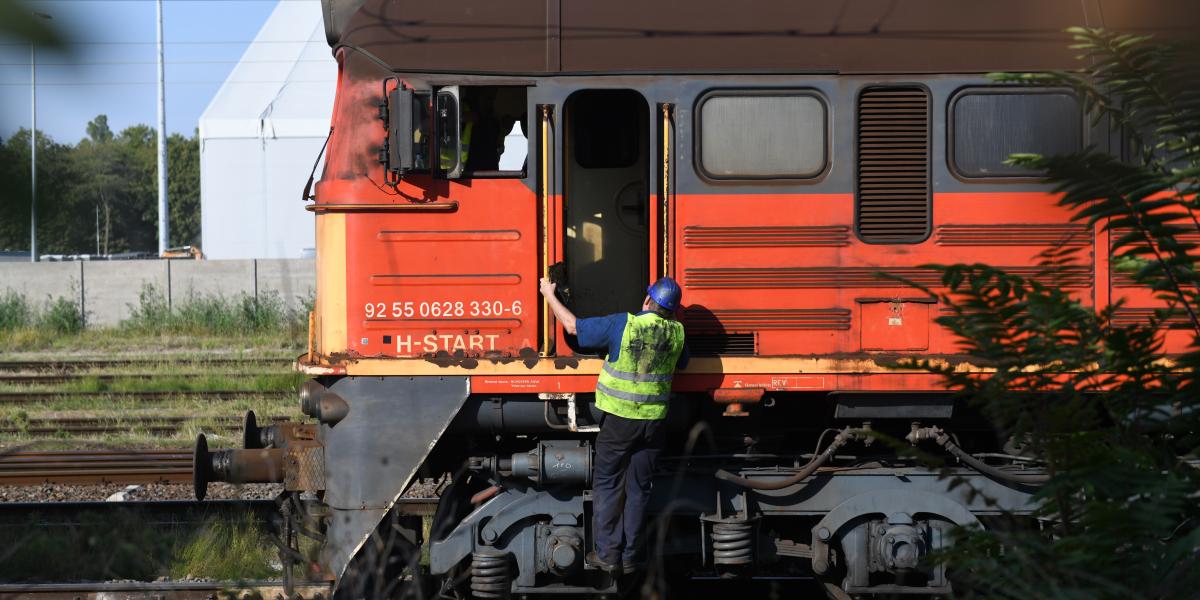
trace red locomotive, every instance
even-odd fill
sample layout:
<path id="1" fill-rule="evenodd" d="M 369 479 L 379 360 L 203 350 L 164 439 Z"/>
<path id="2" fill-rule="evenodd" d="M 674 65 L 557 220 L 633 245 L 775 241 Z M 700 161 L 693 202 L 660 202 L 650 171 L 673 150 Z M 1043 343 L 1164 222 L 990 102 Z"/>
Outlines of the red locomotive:
<path id="1" fill-rule="evenodd" d="M 1028 513 L 1037 472 L 1012 459 L 985 419 L 948 395 L 933 375 L 895 369 L 898 358 L 918 356 L 976 369 L 936 323 L 940 305 L 895 277 L 937 286 L 925 263 L 982 262 L 1033 275 L 1039 253 L 1062 244 L 1081 248 L 1062 283 L 1089 305 L 1128 296 L 1127 320 L 1143 318 L 1153 298 L 1135 294 L 1109 269 L 1109 234 L 1073 223 L 1038 176 L 1004 163 L 1011 152 L 1061 153 L 1093 144 L 1121 152 L 1120 133 L 1087 119 L 1068 90 L 996 85 L 986 73 L 1073 68 L 1062 29 L 1074 25 L 1150 31 L 1194 18 L 1187 2 L 1077 1 L 640 3 L 323 0 L 327 33 L 341 67 L 331 133 L 315 196 L 318 288 L 302 403 L 317 425 L 248 426 L 246 451 L 197 451 L 198 493 L 207 480 L 284 480 L 296 526 L 323 541 L 320 563 L 346 597 L 392 594 L 414 586 L 450 597 L 612 594 L 617 582 L 582 563 L 590 542 L 590 447 L 598 417 L 591 400 L 602 358 L 562 331 L 536 291 L 539 276 L 556 279 L 567 304 L 582 317 L 636 309 L 649 282 L 668 274 L 681 282 L 690 365 L 675 376 L 671 450 L 655 488 L 653 573 L 667 581 L 710 576 L 815 578 L 833 597 L 951 593 L 945 573 L 919 559 L 946 544 L 951 526 L 984 524 L 1000 512 Z M 871 441 L 868 429 L 919 439 L 934 425 L 954 434 L 953 446 L 976 457 L 953 470 L 971 486 L 959 486 Z M 428 530 L 398 502 L 414 479 L 453 474 Z"/>

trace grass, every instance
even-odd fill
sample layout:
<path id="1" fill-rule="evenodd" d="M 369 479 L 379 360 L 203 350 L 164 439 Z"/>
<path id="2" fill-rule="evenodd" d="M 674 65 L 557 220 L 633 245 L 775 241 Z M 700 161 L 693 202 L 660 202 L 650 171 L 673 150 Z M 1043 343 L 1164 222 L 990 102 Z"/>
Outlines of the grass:
<path id="1" fill-rule="evenodd" d="M 189 352 L 217 352 L 253 349 L 269 352 L 273 355 L 286 355 L 293 358 L 307 346 L 307 331 L 296 326 L 276 330 L 202 334 L 115 327 L 85 329 L 73 334 L 62 334 L 45 328 L 29 327 L 0 331 L 0 356 L 6 359 L 14 359 L 17 352 L 25 353 L 29 352 L 67 354 L 91 353 L 98 354 L 164 352 L 168 353 Z"/>
<path id="2" fill-rule="evenodd" d="M 240 418 L 247 410 L 254 410 L 261 420 L 271 416 L 286 416 L 296 420 L 301 418 L 295 398 L 290 396 L 265 398 L 255 397 L 215 402 L 207 400 L 201 395 L 183 395 L 178 398 L 148 406 L 135 400 L 71 399 L 0 408 L 0 421 L 15 425 L 18 433 L 0 433 L 0 446 L 9 446 L 36 442 L 39 449 L 77 448 L 81 443 L 126 448 L 190 448 L 198 433 L 205 433 L 213 447 L 235 447 L 241 443 Z M 35 421 L 54 418 L 98 418 L 113 426 L 114 432 L 101 434 L 75 434 L 64 432 L 48 435 L 29 435 L 26 430 Z M 185 415 L 189 419 L 172 435 L 156 434 L 145 429 L 152 424 L 173 424 L 168 419 Z"/>
<path id="3" fill-rule="evenodd" d="M 0 433 L 0 448 L 30 444 L 39 449 L 77 449 L 85 447 L 190 449 L 198 433 L 205 432 L 212 447 L 238 447 L 241 443 L 241 415 L 253 409 L 261 418 L 276 416 L 300 417 L 295 392 L 305 376 L 291 371 L 289 366 L 205 365 L 202 361 L 209 358 L 280 359 L 289 361 L 303 350 L 307 337 L 307 311 L 289 311 L 276 296 L 194 298 L 169 308 L 153 288 L 144 291 L 132 318 L 115 327 L 81 328 L 83 315 L 73 321 L 70 302 L 60 301 L 37 305 L 11 293 L 0 296 L 0 360 L 153 359 L 149 363 L 126 367 L 101 367 L 62 383 L 0 384 L 0 391 L 51 391 L 65 394 L 48 401 L 25 404 L 0 404 L 0 424 L 15 427 L 17 433 Z M 209 518 L 204 523 L 166 524 L 142 522 L 138 515 L 121 511 L 113 518 L 81 514 L 78 525 L 26 527 L 0 522 L 0 581 L 151 580 L 161 576 L 238 580 L 279 578 L 277 555 L 264 529 L 252 516 Z M 32 435 L 28 431 L 36 422 L 57 418 L 99 418 L 114 427 L 111 433 L 84 435 L 61 431 Z M 147 432 L 147 424 L 167 422 L 175 416 L 189 419 L 171 436 Z M 141 401 L 105 394 L 143 391 L 173 392 L 169 398 L 153 401 Z M 258 393 L 244 398 L 214 401 L 208 391 L 244 390 Z"/>
<path id="4" fill-rule="evenodd" d="M 281 571 L 271 566 L 278 561 L 276 550 L 267 541 L 267 535 L 251 515 L 243 513 L 232 520 L 212 521 L 178 546 L 173 554 L 169 572 L 172 578 L 205 578 L 231 581 L 240 580 L 269 579 L 280 576 Z"/>
<path id="5" fill-rule="evenodd" d="M 63 581 L 101 581 L 115 579 L 153 580 L 160 576 L 216 579 L 229 581 L 278 578 L 282 573 L 272 566 L 277 563 L 277 556 L 265 527 L 248 512 L 219 518 L 210 516 L 197 523 L 183 521 L 170 523 L 146 522 L 134 511 L 119 510 L 100 513 L 82 512 L 70 523 L 45 523 L 32 526 L 26 523 L 0 523 L 0 535 L 6 542 L 0 550 L 0 580 L 7 582 Z"/>
<path id="6" fill-rule="evenodd" d="M 84 328 L 84 316 L 77 298 L 69 299 L 64 297 L 48 298 L 43 305 L 37 306 L 22 295 L 8 289 L 0 298 L 0 337 L 19 333 L 23 336 L 28 336 L 27 332 L 39 332 L 47 336 L 68 336 L 80 333 Z"/>
<path id="7" fill-rule="evenodd" d="M 302 298 L 299 309 L 289 309 L 279 294 L 273 291 L 252 296 L 243 294 L 231 297 L 219 295 L 192 296 L 182 302 L 172 305 L 157 287 L 148 284 L 139 294 L 139 304 L 131 307 L 131 316 L 119 326 L 123 329 L 143 333 L 166 334 L 236 336 L 283 333 L 299 347 L 307 338 L 307 316 L 313 305 L 313 297 Z"/>
<path id="8" fill-rule="evenodd" d="M 239 368 L 237 372 L 206 372 L 198 365 L 180 362 L 134 367 L 138 374 L 148 377 L 105 380 L 90 372 L 80 379 L 54 384 L 0 384 L 0 392 L 61 392 L 61 396 L 49 400 L 23 404 L 0 404 L 0 422 L 15 426 L 17 433 L 0 432 L 0 445 L 28 443 L 38 441 L 57 447 L 83 442 L 132 447 L 189 447 L 199 432 L 211 435 L 214 447 L 233 445 L 237 437 L 228 428 L 230 416 L 235 422 L 246 410 L 254 410 L 260 417 L 283 416 L 300 419 L 295 393 L 306 377 L 300 373 L 279 370 L 255 371 Z M 30 421 L 57 418 L 103 418 L 114 425 L 116 432 L 100 434 L 80 434 L 30 435 L 27 431 Z M 145 430 L 147 425 L 141 418 L 167 418 L 185 416 L 192 420 L 171 436 Z M 215 401 L 206 391 L 246 391 L 262 393 L 240 398 Z M 148 401 L 119 396 L 120 393 L 143 392 L 173 392 L 169 397 Z M 88 393 L 75 397 L 71 393 Z"/>
<path id="9" fill-rule="evenodd" d="M 299 308 L 289 308 L 277 293 L 271 292 L 253 296 L 242 294 L 229 297 L 218 295 L 193 296 L 172 304 L 155 286 L 146 286 L 140 293 L 137 305 L 130 305 L 130 317 L 114 327 L 84 327 L 85 319 L 77 301 L 64 298 L 50 299 L 41 306 L 10 290 L 0 296 L 0 353 L 17 349 L 25 351 L 59 351 L 82 352 L 210 350 L 247 347 L 296 353 L 307 345 L 307 315 L 312 307 L 313 297 L 300 298 Z"/>
<path id="10" fill-rule="evenodd" d="M 240 443 L 240 417 L 247 410 L 254 410 L 260 417 L 281 416 L 300 419 L 295 393 L 306 377 L 284 365 L 267 367 L 244 365 L 205 366 L 204 358 L 291 359 L 297 354 L 271 342 L 264 347 L 261 336 L 278 336 L 278 332 L 261 332 L 252 336 L 174 334 L 179 347 L 164 352 L 157 338 L 132 327 L 98 331 L 86 330 L 57 344 L 54 350 L 3 355 L 2 360 L 84 360 L 96 358 L 150 359 L 155 362 L 129 367 L 104 367 L 82 373 L 80 378 L 58 383 L 20 383 L 0 384 L 1 392 L 62 392 L 55 399 L 25 404 L 0 404 L 0 423 L 15 425 L 16 432 L 0 432 L 0 447 L 32 443 L 43 449 L 76 448 L 81 444 L 117 447 L 190 448 L 199 432 L 205 432 L 214 447 L 230 447 Z M 85 434 L 64 431 L 28 433 L 31 422 L 59 418 L 102 418 L 113 426 L 110 432 Z M 106 343 L 129 339 L 119 353 L 99 352 L 80 340 L 108 335 Z M 171 434 L 146 430 L 151 424 L 166 424 L 169 417 L 186 417 L 190 420 Z M 235 399 L 213 400 L 207 391 L 245 391 L 262 393 Z M 169 397 L 148 401 L 120 397 L 119 393 L 172 392 Z M 138 419 L 163 417 L 162 421 L 143 422 Z M 121 374 L 139 375 L 122 379 Z M 112 380 L 99 375 L 116 375 Z M 158 351 L 147 355 L 146 348 Z"/>
<path id="11" fill-rule="evenodd" d="M 78 379 L 54 385 L 22 385 L 0 384 L 0 391 L 5 392 L 25 391 L 34 392 L 95 393 L 106 392 L 126 393 L 149 392 L 177 392 L 181 393 L 231 390 L 254 391 L 266 393 L 295 391 L 305 378 L 303 374 L 293 372 L 281 373 L 198 373 L 193 376 L 186 376 L 177 372 L 168 372 L 161 375 L 150 373 L 138 373 L 151 376 L 113 379 L 102 378 L 97 374 L 86 375 Z"/>

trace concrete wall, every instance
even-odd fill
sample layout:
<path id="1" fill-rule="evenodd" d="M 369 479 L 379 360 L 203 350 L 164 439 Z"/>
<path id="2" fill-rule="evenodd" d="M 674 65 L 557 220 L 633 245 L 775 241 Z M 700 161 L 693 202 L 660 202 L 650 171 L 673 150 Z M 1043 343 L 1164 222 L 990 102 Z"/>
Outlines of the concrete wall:
<path id="1" fill-rule="evenodd" d="M 174 305 L 194 297 L 213 296 L 235 297 L 275 294 L 290 308 L 297 309 L 315 292 L 315 262 L 310 259 L 265 259 L 261 260 L 176 260 L 16 263 L 0 263 L 0 293 L 15 291 L 37 305 L 60 296 L 81 301 L 88 326 L 112 326 L 129 317 L 132 307 L 139 304 L 139 295 L 147 285 L 152 285 Z"/>
<path id="2" fill-rule="evenodd" d="M 152 285 L 162 293 L 167 294 L 169 289 L 168 269 L 170 261 L 149 260 L 149 261 L 78 262 L 83 268 L 83 279 L 85 323 L 89 325 L 114 325 L 130 316 L 131 306 L 138 306 L 140 293 L 146 285 Z"/>

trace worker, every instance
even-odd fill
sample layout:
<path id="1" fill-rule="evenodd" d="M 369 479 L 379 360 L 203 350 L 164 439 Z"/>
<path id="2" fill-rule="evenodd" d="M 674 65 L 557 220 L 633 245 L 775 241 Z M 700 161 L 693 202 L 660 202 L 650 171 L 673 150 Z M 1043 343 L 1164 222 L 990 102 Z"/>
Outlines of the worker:
<path id="1" fill-rule="evenodd" d="M 673 279 L 665 276 L 649 287 L 638 314 L 618 313 L 599 317 L 578 319 L 555 295 L 556 285 L 544 277 L 540 282 L 540 291 L 567 333 L 576 335 L 581 347 L 608 349 L 596 387 L 596 406 L 603 414 L 595 448 L 593 483 L 593 525 L 595 550 L 585 556 L 588 565 L 616 575 L 637 570 L 644 564 L 643 522 L 656 461 L 664 445 L 664 420 L 667 414 L 673 375 L 676 369 L 685 367 L 688 359 L 683 326 L 674 318 L 681 301 L 681 289 Z"/>
<path id="2" fill-rule="evenodd" d="M 439 114 L 441 133 L 440 168 L 444 173 L 449 173 L 459 169 L 465 169 L 469 160 L 471 143 L 477 117 L 470 104 L 464 101 L 461 105 L 461 117 L 450 110 L 453 105 L 450 101 L 448 96 L 439 96 Z M 459 153 L 458 162 L 455 162 L 455 153 L 452 147 L 455 141 L 454 134 L 456 125 L 459 133 Z"/>

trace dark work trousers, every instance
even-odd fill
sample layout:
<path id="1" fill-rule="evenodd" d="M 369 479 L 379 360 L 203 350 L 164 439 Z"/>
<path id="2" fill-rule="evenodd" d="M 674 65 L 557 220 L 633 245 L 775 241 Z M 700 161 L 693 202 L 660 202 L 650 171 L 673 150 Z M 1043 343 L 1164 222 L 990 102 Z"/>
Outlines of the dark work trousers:
<path id="1" fill-rule="evenodd" d="M 605 413 L 596 442 L 593 481 L 593 521 L 596 552 L 600 560 L 615 564 L 640 562 L 642 546 L 645 542 L 644 529 L 645 510 L 648 503 L 655 464 L 664 445 L 665 431 L 662 420 L 643 420 L 629 419 Z"/>

